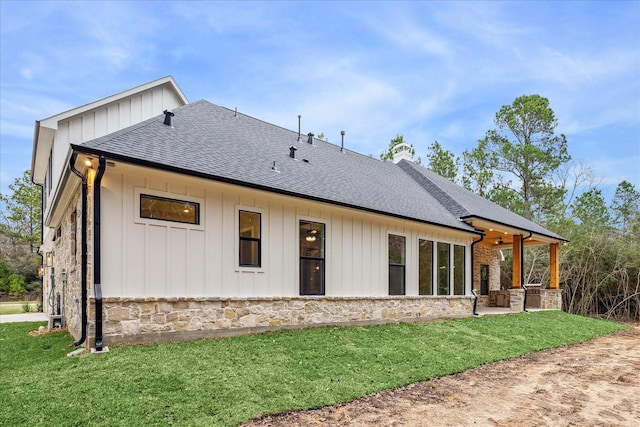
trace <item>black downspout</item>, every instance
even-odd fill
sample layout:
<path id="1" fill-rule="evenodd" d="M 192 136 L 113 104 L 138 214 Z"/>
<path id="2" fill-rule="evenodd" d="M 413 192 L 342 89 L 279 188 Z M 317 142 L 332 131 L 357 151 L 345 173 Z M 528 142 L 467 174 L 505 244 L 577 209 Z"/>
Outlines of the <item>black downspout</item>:
<path id="1" fill-rule="evenodd" d="M 520 263 L 521 285 L 524 290 L 523 309 L 524 312 L 528 312 L 526 306 L 528 290 L 524 282 L 524 240 L 532 237 L 532 232 L 530 231 L 528 236 L 522 238 L 520 242 L 521 247 L 520 250 L 521 255 L 520 259 Z"/>
<path id="2" fill-rule="evenodd" d="M 478 296 L 474 288 L 474 274 L 475 270 L 474 259 L 474 246 L 484 240 L 485 234 L 482 234 L 479 240 L 472 242 L 471 247 L 471 270 L 472 282 L 471 280 L 472 287 L 471 291 L 474 296 L 473 313 L 474 317 L 478 315 L 477 310 L 477 306 Z"/>
<path id="3" fill-rule="evenodd" d="M 79 339 L 72 344 L 75 346 L 80 346 L 85 342 L 87 333 L 87 300 L 88 296 L 87 287 L 87 192 L 88 184 L 86 174 L 83 174 L 75 168 L 77 153 L 74 151 L 70 160 L 69 165 L 70 170 L 81 179 L 81 198 L 82 202 L 81 217 L 81 305 L 81 335 Z"/>
<path id="4" fill-rule="evenodd" d="M 33 175 L 31 175 L 31 182 L 36 185 L 40 187 L 41 191 L 41 205 L 40 210 L 41 214 L 40 231 L 40 243 L 36 252 L 40 257 L 44 259 L 43 255 L 40 251 L 40 246 L 42 245 L 44 236 L 43 226 L 44 218 L 44 192 L 45 190 L 44 185 L 35 183 L 33 179 Z M 44 280 L 44 275 L 40 277 L 41 302 L 40 306 L 41 306 L 44 314 L 45 300 L 43 286 Z M 42 266 L 42 260 L 41 263 Z"/>
<path id="5" fill-rule="evenodd" d="M 106 165 L 106 158 L 100 155 L 98 168 L 94 184 L 94 202 L 93 223 L 94 243 L 93 254 L 94 284 L 95 308 L 95 350 L 100 353 L 103 349 L 102 312 L 101 267 L 101 234 L 100 230 L 101 216 L 101 181 L 105 171 Z"/>

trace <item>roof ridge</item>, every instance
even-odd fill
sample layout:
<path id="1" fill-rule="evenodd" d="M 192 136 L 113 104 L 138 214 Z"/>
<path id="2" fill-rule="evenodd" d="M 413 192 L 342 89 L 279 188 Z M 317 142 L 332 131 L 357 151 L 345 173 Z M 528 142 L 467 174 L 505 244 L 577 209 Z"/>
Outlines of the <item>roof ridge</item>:
<path id="1" fill-rule="evenodd" d="M 416 168 L 415 163 L 403 160 L 398 163 L 399 167 L 404 171 L 422 187 L 429 193 L 444 207 L 453 215 L 460 219 L 471 214 L 467 209 L 460 204 L 436 183 Z"/>

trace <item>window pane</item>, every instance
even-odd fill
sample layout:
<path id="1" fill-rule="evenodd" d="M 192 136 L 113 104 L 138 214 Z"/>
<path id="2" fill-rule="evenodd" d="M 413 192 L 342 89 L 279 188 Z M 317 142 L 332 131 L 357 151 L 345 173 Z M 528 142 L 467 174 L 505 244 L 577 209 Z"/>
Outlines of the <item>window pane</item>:
<path id="1" fill-rule="evenodd" d="M 454 295 L 464 295 L 465 293 L 465 247 L 458 245 L 454 245 Z"/>
<path id="2" fill-rule="evenodd" d="M 449 264 L 450 254 L 449 256 L 450 245 L 446 243 L 437 243 L 437 258 L 438 268 L 437 279 L 438 295 L 449 295 Z"/>
<path id="3" fill-rule="evenodd" d="M 299 232 L 300 236 L 300 255 L 302 256 L 309 257 L 324 258 L 324 243 L 325 225 L 321 223 L 308 222 L 304 221 L 300 221 L 300 228 Z"/>
<path id="4" fill-rule="evenodd" d="M 426 240 L 419 240 L 419 295 L 432 295 L 433 293 L 432 285 L 433 279 L 432 269 L 433 265 L 433 242 Z"/>
<path id="5" fill-rule="evenodd" d="M 300 282 L 301 286 L 300 293 L 303 295 L 324 295 L 324 260 L 318 259 L 308 259 L 304 258 L 300 260 Z"/>
<path id="6" fill-rule="evenodd" d="M 405 265 L 405 236 L 391 235 L 390 233 L 389 238 L 389 264 Z"/>
<path id="7" fill-rule="evenodd" d="M 389 265 L 389 295 L 405 295 L 405 267 L 400 265 Z"/>
<path id="8" fill-rule="evenodd" d="M 240 258 L 239 262 L 241 266 L 255 266 L 259 267 L 260 263 L 259 240 L 250 240 L 240 239 Z"/>
<path id="9" fill-rule="evenodd" d="M 244 237 L 260 239 L 260 213 L 249 212 L 245 211 L 239 211 L 239 218 L 240 236 Z"/>
<path id="10" fill-rule="evenodd" d="M 199 203 L 141 194 L 140 197 L 140 218 L 154 219 L 193 224 L 199 224 Z"/>

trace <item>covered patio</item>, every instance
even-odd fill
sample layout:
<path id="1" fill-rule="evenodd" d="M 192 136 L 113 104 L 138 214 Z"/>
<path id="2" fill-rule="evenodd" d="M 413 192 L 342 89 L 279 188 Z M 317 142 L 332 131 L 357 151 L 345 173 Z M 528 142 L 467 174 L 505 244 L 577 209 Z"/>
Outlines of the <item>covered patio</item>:
<path id="1" fill-rule="evenodd" d="M 486 280 L 483 265 L 474 260 L 474 270 L 473 287 L 480 296 L 480 302 L 479 307 L 488 312 L 506 310 L 510 312 L 518 312 L 533 309 L 562 309 L 562 299 L 559 274 L 560 268 L 559 247 L 568 242 L 557 236 L 544 235 L 537 230 L 524 229 L 476 217 L 468 217 L 465 221 L 485 234 L 481 241 L 476 242 L 475 248 L 479 247 L 496 253 L 495 260 L 499 250 L 512 250 L 512 275 L 511 288 L 504 290 L 497 286 L 494 278 L 493 285 L 484 283 Z M 524 247 L 548 245 L 549 251 L 549 281 L 547 288 L 538 283 L 525 283 L 524 264 Z M 493 271 L 499 271 L 499 260 L 497 267 L 493 265 Z"/>

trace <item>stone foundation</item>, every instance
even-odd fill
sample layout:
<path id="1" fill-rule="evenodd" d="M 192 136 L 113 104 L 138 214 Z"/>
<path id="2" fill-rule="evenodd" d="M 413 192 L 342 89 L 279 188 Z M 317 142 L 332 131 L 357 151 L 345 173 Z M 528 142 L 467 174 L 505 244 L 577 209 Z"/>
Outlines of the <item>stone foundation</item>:
<path id="1" fill-rule="evenodd" d="M 473 314 L 473 296 L 458 296 L 426 297 L 343 297 L 237 298 L 103 298 L 103 337 L 105 345 L 120 343 L 143 343 L 190 340 L 200 338 L 230 336 L 282 328 L 296 328 L 325 325 L 355 325 L 427 320 L 445 317 L 467 317 Z M 89 316 L 89 345 L 93 345 L 95 333 L 95 300 L 92 299 Z"/>

